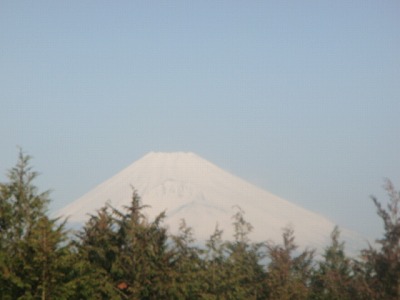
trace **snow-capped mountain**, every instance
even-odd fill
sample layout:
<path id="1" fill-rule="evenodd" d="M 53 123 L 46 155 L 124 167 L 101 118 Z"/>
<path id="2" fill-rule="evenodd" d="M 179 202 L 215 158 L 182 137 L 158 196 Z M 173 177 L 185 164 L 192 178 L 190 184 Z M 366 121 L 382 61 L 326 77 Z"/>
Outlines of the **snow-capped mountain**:
<path id="1" fill-rule="evenodd" d="M 314 247 L 320 250 L 326 246 L 335 224 L 319 214 L 307 210 L 255 186 L 225 171 L 211 163 L 192 153 L 157 153 L 151 152 L 56 213 L 56 216 L 69 217 L 69 222 L 82 224 L 88 219 L 89 214 L 93 214 L 107 202 L 119 209 L 130 204 L 133 186 L 142 198 L 143 204 L 151 206 L 144 211 L 151 218 L 166 210 L 166 224 L 172 233 L 177 232 L 181 219 L 185 219 L 186 223 L 194 229 L 195 236 L 199 241 L 208 239 L 213 232 L 217 224 L 224 232 L 224 238 L 230 239 L 233 235 L 232 217 L 239 207 L 244 210 L 246 220 L 250 222 L 254 228 L 249 237 L 254 241 L 263 241 L 270 240 L 281 243 L 283 227 L 291 226 L 294 230 L 297 244 L 303 247 Z M 341 229 L 341 238 L 346 241 L 346 247 L 350 252 L 365 246 L 364 240 L 355 233 L 345 229 Z"/>

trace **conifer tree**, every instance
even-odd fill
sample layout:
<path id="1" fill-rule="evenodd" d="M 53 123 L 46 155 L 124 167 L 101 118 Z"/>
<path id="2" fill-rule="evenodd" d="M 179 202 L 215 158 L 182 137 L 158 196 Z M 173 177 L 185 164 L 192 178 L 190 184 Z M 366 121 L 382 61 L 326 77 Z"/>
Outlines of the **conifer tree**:
<path id="1" fill-rule="evenodd" d="M 204 282 L 205 288 L 202 294 L 202 299 L 212 300 L 213 299 L 227 299 L 227 293 L 232 288 L 228 279 L 230 275 L 227 261 L 228 255 L 227 243 L 222 239 L 223 231 L 216 226 L 214 232 L 206 242 L 206 247 L 204 261 L 205 268 L 202 277 Z"/>
<path id="2" fill-rule="evenodd" d="M 200 299 L 201 295 L 204 291 L 204 283 L 202 279 L 204 268 L 204 264 L 201 256 L 203 251 L 194 245 L 195 240 L 193 236 L 193 229 L 187 226 L 185 220 L 181 220 L 181 222 L 178 235 L 171 235 L 172 245 L 171 249 L 169 252 L 169 258 L 171 278 L 171 283 L 168 287 L 169 295 L 170 299 Z"/>
<path id="3" fill-rule="evenodd" d="M 161 214 L 151 223 L 142 213 L 143 207 L 140 202 L 140 197 L 134 191 L 130 206 L 125 207 L 125 213 L 112 207 L 110 212 L 106 206 L 99 211 L 97 215 L 92 216 L 79 236 L 78 246 L 79 256 L 82 260 L 78 265 L 85 280 L 89 283 L 78 287 L 80 295 L 88 295 L 93 298 L 106 299 L 167 299 L 168 291 L 166 287 L 170 279 L 168 275 L 167 234 L 161 224 L 165 214 Z"/>
<path id="4" fill-rule="evenodd" d="M 139 195 L 134 191 L 132 198 L 131 205 L 126 207 L 127 213 L 123 214 L 116 210 L 114 211 L 119 228 L 117 234 L 119 241 L 121 251 L 118 257 L 118 266 L 123 272 L 124 279 L 129 286 L 126 290 L 126 294 L 134 298 L 147 299 L 166 298 L 167 292 L 164 285 L 169 280 L 167 267 L 168 267 L 166 254 L 167 250 L 167 238 L 166 229 L 161 226 L 162 222 L 165 217 L 164 213 L 159 214 L 151 223 L 142 213 L 143 207 Z"/>
<path id="5" fill-rule="evenodd" d="M 371 197 L 377 209 L 378 216 L 382 219 L 384 226 L 384 235 L 382 239 L 377 240 L 378 248 L 371 246 L 362 252 L 364 260 L 364 276 L 366 283 L 365 290 L 369 293 L 368 296 L 372 299 L 400 299 L 400 192 L 395 189 L 391 181 L 386 180 L 384 187 L 389 197 L 389 202 L 386 209 L 381 204 L 376 197 Z"/>
<path id="6" fill-rule="evenodd" d="M 205 255 L 207 269 L 205 279 L 207 289 L 203 295 L 203 299 L 262 299 L 262 292 L 263 270 L 260 262 L 261 256 L 259 244 L 251 244 L 248 236 L 252 229 L 252 225 L 245 220 L 243 210 L 239 208 L 233 217 L 234 235 L 234 241 L 227 242 L 222 240 L 222 231 L 217 228 L 206 244 L 206 257 Z"/>
<path id="7" fill-rule="evenodd" d="M 297 299 L 307 299 L 309 296 L 309 287 L 313 265 L 314 251 L 306 249 L 296 256 L 296 252 L 298 247 L 294 241 L 294 231 L 290 228 L 285 228 L 283 234 L 283 245 L 276 245 L 272 243 L 267 243 L 267 256 L 270 261 L 267 268 L 266 286 L 268 294 L 268 299 L 278 299 L 282 300 Z"/>
<path id="8" fill-rule="evenodd" d="M 44 300 L 47 299 L 66 299 L 72 292 L 69 288 L 69 280 L 71 279 L 69 262 L 70 256 L 70 249 L 69 244 L 66 240 L 67 236 L 64 228 L 64 224 L 57 224 L 55 219 L 51 220 L 47 216 L 43 216 L 37 221 L 28 235 L 24 246 L 26 252 L 23 263 L 24 267 L 24 283 L 30 286 L 32 298 Z"/>
<path id="9" fill-rule="evenodd" d="M 73 265 L 75 273 L 75 297 L 79 299 L 119 299 L 120 293 L 116 285 L 116 281 L 113 277 L 114 266 L 119 250 L 116 235 L 114 231 L 115 225 L 108 207 L 106 206 L 97 211 L 97 215 L 92 215 L 83 228 L 78 234 L 78 241 L 75 242 L 77 250 L 76 258 Z"/>
<path id="10" fill-rule="evenodd" d="M 335 227 L 331 234 L 331 243 L 325 250 L 323 256 L 323 260 L 319 262 L 318 269 L 313 273 L 312 288 L 312 295 L 311 299 L 326 300 L 338 300 L 355 299 L 354 282 L 351 260 L 345 255 L 344 242 L 339 242 L 340 232 L 337 226 Z"/>
<path id="11" fill-rule="evenodd" d="M 32 183 L 37 177 L 39 173 L 32 171 L 32 167 L 29 164 L 31 157 L 25 154 L 20 150 L 17 164 L 10 170 L 7 175 L 9 182 L 1 184 L 1 208 L 5 210 L 1 214 L 1 222 L 3 227 L 2 236 L 6 237 L 7 241 L 16 242 L 23 239 L 37 220 L 45 215 L 49 201 L 49 191 L 39 193 L 37 187 Z"/>
<path id="12" fill-rule="evenodd" d="M 64 274 L 65 268 L 65 260 L 68 255 L 68 246 L 65 239 L 66 235 L 63 224 L 56 224 L 57 220 L 51 220 L 46 216 L 47 206 L 49 202 L 48 192 L 40 193 L 33 182 L 39 173 L 33 171 L 29 163 L 31 158 L 20 151 L 17 164 L 8 173 L 9 182 L 0 184 L 1 229 L 0 236 L 0 282 L 3 299 L 63 299 L 62 290 L 67 284 L 67 278 Z"/>
<path id="13" fill-rule="evenodd" d="M 230 279 L 232 287 L 230 299 L 259 299 L 263 294 L 261 286 L 264 279 L 263 269 L 260 261 L 263 257 L 260 251 L 261 249 L 261 244 L 251 243 L 249 235 L 253 229 L 253 226 L 245 220 L 244 211 L 239 207 L 237 207 L 237 212 L 233 215 L 234 237 L 234 242 L 227 242 L 228 254 L 229 252 L 228 264 L 230 275 Z"/>

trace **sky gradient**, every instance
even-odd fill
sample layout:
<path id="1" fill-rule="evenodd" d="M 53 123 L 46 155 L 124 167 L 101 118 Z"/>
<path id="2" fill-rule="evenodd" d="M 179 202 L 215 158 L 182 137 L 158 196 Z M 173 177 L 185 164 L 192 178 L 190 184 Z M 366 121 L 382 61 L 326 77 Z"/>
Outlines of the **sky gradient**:
<path id="1" fill-rule="evenodd" d="M 53 189 L 51 210 L 59 209 L 151 151 L 191 151 L 221 167 L 283 198 L 322 214 L 342 226 L 373 237 L 378 237 L 383 228 L 369 197 L 372 193 L 385 203 L 387 198 L 381 187 L 386 176 L 400 189 L 400 3 L 395 1 L 119 1 L 0 1 L 0 180 L 4 182 L 6 170 L 15 165 L 18 145 L 33 157 L 33 165 L 41 174 L 36 184 L 43 190 Z"/>

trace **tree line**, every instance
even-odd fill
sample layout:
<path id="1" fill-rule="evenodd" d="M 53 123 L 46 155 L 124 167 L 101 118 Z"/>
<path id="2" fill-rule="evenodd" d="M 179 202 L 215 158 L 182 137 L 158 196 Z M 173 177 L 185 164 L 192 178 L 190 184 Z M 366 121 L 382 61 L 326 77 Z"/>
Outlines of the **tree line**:
<path id="1" fill-rule="evenodd" d="M 384 233 L 374 247 L 367 245 L 357 258 L 348 257 L 345 252 L 345 245 L 340 240 L 340 232 L 336 227 L 331 234 L 331 242 L 320 257 L 311 249 L 299 249 L 296 244 L 294 231 L 289 228 L 283 230 L 281 243 L 254 243 L 249 238 L 252 227 L 245 219 L 243 210 L 238 209 L 232 219 L 235 232 L 233 241 L 224 240 L 222 231 L 217 227 L 205 244 L 199 246 L 196 242 L 191 228 L 182 220 L 179 233 L 174 235 L 168 233 L 163 223 L 164 213 L 151 220 L 142 213 L 146 208 L 134 191 L 129 205 L 120 211 L 108 205 L 95 212 L 78 232 L 73 234 L 66 229 L 66 221 L 50 218 L 47 211 L 50 199 L 48 192 L 40 192 L 34 183 L 37 173 L 30 167 L 30 157 L 20 152 L 17 164 L 7 172 L 8 181 L 0 184 L 0 299 L 208 299 L 283 299 L 330 299 L 400 299 L 400 194 L 388 180 L 385 185 L 389 198 L 387 206 L 383 206 L 376 198 L 372 199 L 376 206 L 378 215 L 383 221 Z"/>

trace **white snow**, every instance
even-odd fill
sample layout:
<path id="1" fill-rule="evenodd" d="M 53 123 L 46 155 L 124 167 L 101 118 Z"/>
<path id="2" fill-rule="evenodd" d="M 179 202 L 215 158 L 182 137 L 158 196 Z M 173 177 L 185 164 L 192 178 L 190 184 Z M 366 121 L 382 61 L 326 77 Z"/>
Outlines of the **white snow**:
<path id="1" fill-rule="evenodd" d="M 321 250 L 326 246 L 335 224 L 319 214 L 307 210 L 257 187 L 219 168 L 211 163 L 192 153 L 159 153 L 151 152 L 56 213 L 56 216 L 69 217 L 69 223 L 84 223 L 88 218 L 89 214 L 93 214 L 108 201 L 113 206 L 120 209 L 130 203 L 132 192 L 132 186 L 137 190 L 142 199 L 143 204 L 151 206 L 144 211 L 152 219 L 161 212 L 166 211 L 167 217 L 165 221 L 171 232 L 176 234 L 181 219 L 185 219 L 187 224 L 193 228 L 197 240 L 207 240 L 213 232 L 217 223 L 224 232 L 224 238 L 232 238 L 233 234 L 232 217 L 236 211 L 235 206 L 239 206 L 245 213 L 246 220 L 250 222 L 254 228 L 250 236 L 253 241 L 262 241 L 271 240 L 277 243 L 281 242 L 282 230 L 285 226 L 290 226 L 294 229 L 297 244 L 303 247 L 312 247 Z M 364 240 L 357 234 L 345 229 L 341 229 L 341 238 L 346 241 L 346 248 L 352 252 L 365 246 Z"/>

